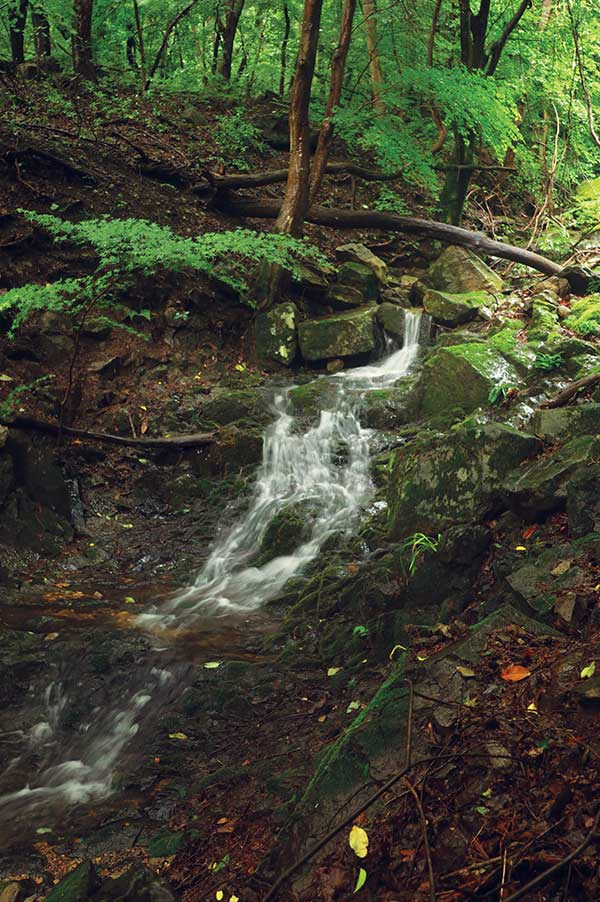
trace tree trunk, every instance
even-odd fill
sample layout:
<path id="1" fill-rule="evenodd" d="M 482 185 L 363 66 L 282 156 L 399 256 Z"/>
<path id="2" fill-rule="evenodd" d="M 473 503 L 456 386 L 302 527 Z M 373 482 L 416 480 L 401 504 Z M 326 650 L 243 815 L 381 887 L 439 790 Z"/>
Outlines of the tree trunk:
<path id="1" fill-rule="evenodd" d="M 12 62 L 17 66 L 25 61 L 24 42 L 28 0 L 13 0 L 9 7 L 9 30 Z"/>
<path id="2" fill-rule="evenodd" d="M 453 156 L 447 172 L 440 200 L 440 208 L 442 220 L 453 225 L 459 225 L 461 220 L 465 202 L 470 184 L 474 171 L 473 163 L 475 154 L 474 149 L 476 142 L 475 134 L 467 140 L 456 131 Z"/>
<path id="3" fill-rule="evenodd" d="M 287 49 L 290 33 L 290 25 L 291 25 L 289 12 L 286 0 L 284 0 L 283 10 L 285 27 L 281 49 L 281 62 L 279 86 L 279 96 L 283 97 L 285 93 L 285 83 L 287 63 Z"/>
<path id="4" fill-rule="evenodd" d="M 352 26 L 356 5 L 356 0 L 345 0 L 342 14 L 338 44 L 332 59 L 329 95 L 324 118 L 320 130 L 317 147 L 313 160 L 310 187 L 310 200 L 312 204 L 319 191 L 326 168 L 333 140 L 334 131 L 333 116 L 336 107 L 339 103 L 343 86 L 346 60 L 352 36 Z"/>
<path id="5" fill-rule="evenodd" d="M 51 41 L 50 25 L 46 14 L 42 11 L 32 9 L 32 21 L 36 54 L 38 61 L 49 58 L 52 50 Z"/>
<path id="6" fill-rule="evenodd" d="M 377 112 L 381 113 L 385 112 L 385 106 L 381 96 L 383 80 L 379 50 L 378 48 L 376 0 L 363 0 L 363 10 L 365 21 L 365 32 L 371 79 L 373 99 L 373 105 Z"/>
<path id="7" fill-rule="evenodd" d="M 73 21 L 72 50 L 73 68 L 76 73 L 89 80 L 96 80 L 96 73 L 93 61 L 92 34 L 93 0 L 74 0 L 73 5 L 74 20 Z"/>
<path id="8" fill-rule="evenodd" d="M 143 94 L 145 92 L 147 83 L 147 70 L 145 48 L 144 38 L 138 0 L 133 0 L 134 15 L 139 49 L 140 57 L 140 68 L 142 92 Z"/>
<path id="9" fill-rule="evenodd" d="M 303 21 L 298 58 L 290 102 L 289 126 L 290 134 L 290 153 L 288 177 L 285 194 L 275 225 L 275 230 L 282 233 L 298 236 L 302 234 L 304 219 L 309 203 L 310 146 L 309 104 L 314 71 L 323 0 L 305 0 Z"/>
<path id="10" fill-rule="evenodd" d="M 228 0 L 226 9 L 225 20 L 221 30 L 222 52 L 221 59 L 218 70 L 219 74 L 228 82 L 231 77 L 234 44 L 239 21 L 243 8 L 245 0 Z"/>

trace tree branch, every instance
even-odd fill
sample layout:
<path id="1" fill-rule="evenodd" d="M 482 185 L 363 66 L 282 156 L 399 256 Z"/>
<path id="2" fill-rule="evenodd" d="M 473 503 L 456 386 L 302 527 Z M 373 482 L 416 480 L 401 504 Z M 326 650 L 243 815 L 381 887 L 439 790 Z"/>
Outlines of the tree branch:
<path id="1" fill-rule="evenodd" d="M 29 429 L 57 435 L 63 434 L 77 438 L 125 446 L 131 446 L 156 449 L 169 448 L 200 447 L 215 443 L 217 439 L 217 432 L 203 433 L 156 438 L 132 438 L 119 436 L 106 433 L 96 433 L 52 423 L 25 416 L 18 416 L 11 420 L 2 422 L 4 426 L 21 429 Z"/>
<path id="2" fill-rule="evenodd" d="M 489 55 L 489 61 L 487 66 L 486 73 L 489 77 L 494 74 L 505 46 L 511 35 L 518 25 L 521 19 L 527 10 L 532 4 L 532 0 L 523 0 L 513 16 L 507 23 L 502 33 L 497 41 L 492 44 Z"/>

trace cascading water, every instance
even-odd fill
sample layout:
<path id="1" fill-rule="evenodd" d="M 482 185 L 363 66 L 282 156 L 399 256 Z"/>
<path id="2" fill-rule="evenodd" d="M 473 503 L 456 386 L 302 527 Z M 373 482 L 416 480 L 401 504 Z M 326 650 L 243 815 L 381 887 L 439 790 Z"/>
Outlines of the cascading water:
<path id="1" fill-rule="evenodd" d="M 265 434 L 263 458 L 249 510 L 234 528 L 221 534 L 194 584 L 157 609 L 153 609 L 137 618 L 141 627 L 187 629 L 200 617 L 251 612 L 278 594 L 289 579 L 302 571 L 334 533 L 351 533 L 374 491 L 370 477 L 370 448 L 373 432 L 360 424 L 361 401 L 368 391 L 388 387 L 408 373 L 417 358 L 422 321 L 419 313 L 406 312 L 404 346 L 388 355 L 381 362 L 325 377 L 333 388 L 329 409 L 322 410 L 319 422 L 300 435 L 290 409 L 289 388 L 278 395 L 274 403 L 275 418 Z M 0 810 L 12 815 L 58 799 L 71 804 L 109 795 L 115 762 L 138 731 L 143 711 L 152 699 L 155 708 L 173 680 L 171 672 L 157 667 L 149 668 L 139 689 L 112 710 L 99 710 L 67 752 L 57 747 L 62 759 L 44 767 L 32 784 L 0 798 Z M 253 564 L 270 522 L 288 506 L 304 504 L 311 520 L 307 536 L 290 555 L 279 556 L 260 566 Z M 29 743 L 45 746 L 50 760 L 56 743 L 57 720 L 65 699 L 57 686 L 48 692 L 47 719 L 30 732 Z"/>

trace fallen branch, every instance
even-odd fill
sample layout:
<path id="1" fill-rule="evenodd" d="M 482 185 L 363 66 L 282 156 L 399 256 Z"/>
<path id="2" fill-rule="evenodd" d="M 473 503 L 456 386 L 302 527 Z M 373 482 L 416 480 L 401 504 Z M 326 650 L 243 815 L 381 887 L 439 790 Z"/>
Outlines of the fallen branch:
<path id="1" fill-rule="evenodd" d="M 546 409 L 558 408 L 566 404 L 581 390 L 600 383 L 600 372 L 596 372 L 572 383 L 560 392 L 553 398 L 541 404 L 540 407 Z"/>
<path id="2" fill-rule="evenodd" d="M 29 429 L 56 435 L 62 434 L 76 438 L 125 446 L 160 449 L 165 448 L 187 448 L 200 447 L 212 444 L 217 441 L 217 433 L 213 432 L 155 438 L 135 438 L 125 437 L 104 433 L 98 433 L 64 426 L 24 416 L 18 416 L 10 421 L 6 421 L 1 424 L 10 428 Z"/>
<path id="3" fill-rule="evenodd" d="M 306 216 L 306 221 L 314 224 L 338 228 L 380 229 L 418 235 L 447 243 L 464 246 L 487 255 L 519 263 L 550 276 L 561 275 L 562 266 L 534 252 L 515 247 L 489 238 L 484 234 L 444 223 L 397 215 L 392 213 L 374 210 L 352 210 L 312 206 Z M 277 217 L 280 204 L 278 200 L 263 199 L 259 200 L 227 197 L 220 196 L 216 201 L 224 212 L 242 217 L 273 219 Z M 570 278 L 570 273 L 565 273 L 565 278 Z"/>

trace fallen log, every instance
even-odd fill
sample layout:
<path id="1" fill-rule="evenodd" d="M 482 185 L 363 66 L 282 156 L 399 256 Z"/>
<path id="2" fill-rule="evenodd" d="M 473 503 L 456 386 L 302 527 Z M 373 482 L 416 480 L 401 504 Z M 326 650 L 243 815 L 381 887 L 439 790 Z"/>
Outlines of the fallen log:
<path id="1" fill-rule="evenodd" d="M 26 416 L 17 416 L 11 420 L 2 422 L 1 425 L 12 428 L 27 429 L 58 435 L 62 435 L 90 441 L 95 441 L 113 444 L 121 446 L 129 446 L 153 449 L 186 448 L 201 447 L 215 443 L 218 437 L 216 432 L 185 435 L 178 435 L 156 438 L 139 438 L 125 437 L 104 433 L 92 432 L 71 427 L 68 427 Z"/>
<path id="2" fill-rule="evenodd" d="M 312 206 L 306 216 L 306 222 L 336 228 L 380 229 L 421 236 L 451 244 L 460 245 L 490 256 L 519 263 L 549 276 L 559 275 L 564 271 L 560 265 L 534 252 L 493 240 L 482 233 L 443 223 L 374 210 L 352 210 Z M 274 219 L 278 215 L 280 203 L 278 199 L 263 199 L 239 198 L 219 193 L 214 201 L 222 211 L 241 217 Z M 565 269 L 565 277 L 570 281 L 574 271 Z"/>
<path id="3" fill-rule="evenodd" d="M 600 371 L 573 382 L 551 399 L 541 404 L 540 407 L 546 409 L 551 409 L 560 407 L 565 405 L 583 389 L 587 388 L 600 383 Z"/>

